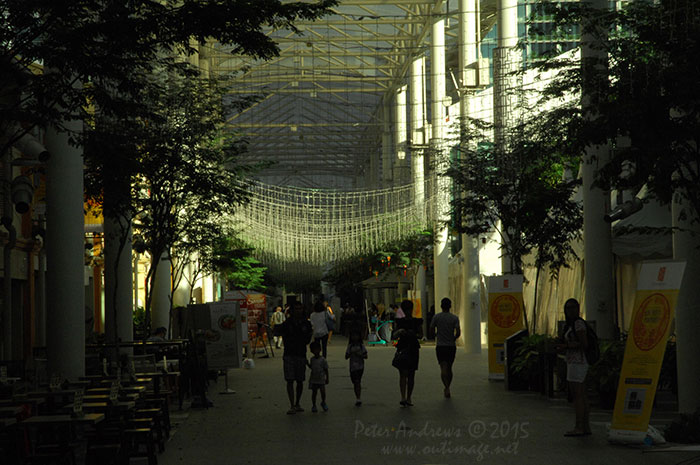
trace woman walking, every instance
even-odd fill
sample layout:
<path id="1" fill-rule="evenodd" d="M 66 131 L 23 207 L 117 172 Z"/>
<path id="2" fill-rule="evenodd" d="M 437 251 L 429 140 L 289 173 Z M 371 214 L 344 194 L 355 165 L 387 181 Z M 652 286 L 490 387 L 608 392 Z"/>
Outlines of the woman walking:
<path id="1" fill-rule="evenodd" d="M 318 301 L 314 305 L 314 309 L 309 318 L 313 329 L 313 339 L 321 344 L 322 350 L 322 355 L 325 360 L 327 357 L 327 347 L 329 332 L 326 320 L 326 307 L 322 302 Z"/>
<path id="2" fill-rule="evenodd" d="M 401 304 L 401 309 L 406 317 L 397 320 L 397 329 L 393 334 L 397 338 L 396 351 L 392 365 L 399 370 L 399 383 L 401 398 L 400 405 L 403 407 L 413 406 L 412 400 L 412 396 L 415 380 L 415 373 L 418 368 L 420 344 L 418 340 L 415 324 L 416 320 L 412 318 L 413 303 L 409 300 L 404 300 Z"/>

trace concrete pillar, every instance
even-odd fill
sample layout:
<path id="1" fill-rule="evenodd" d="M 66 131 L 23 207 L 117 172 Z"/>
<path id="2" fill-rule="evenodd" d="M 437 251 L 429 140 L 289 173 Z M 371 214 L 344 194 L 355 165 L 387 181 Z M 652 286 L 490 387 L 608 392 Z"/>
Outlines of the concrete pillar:
<path id="1" fill-rule="evenodd" d="M 458 309 L 462 326 L 462 340 L 467 353 L 481 353 L 481 323 L 479 245 L 478 238 L 462 234 L 462 280 L 461 284 L 462 290 Z M 459 0 L 459 43 L 458 52 L 461 84 L 476 82 L 476 76 L 468 76 L 476 73 L 477 66 L 466 67 L 474 64 L 478 58 L 477 49 L 478 45 L 477 14 L 476 0 Z M 460 121 L 465 120 L 469 115 L 469 96 L 467 88 L 463 88 L 460 98 Z M 469 140 L 462 140 L 461 144 L 471 144 Z"/>
<path id="2" fill-rule="evenodd" d="M 519 51 L 515 49 L 518 39 L 517 16 L 517 0 L 497 0 L 497 46 L 494 50 L 494 72 L 493 95 L 494 102 L 493 109 L 495 127 L 494 132 L 495 143 L 500 150 L 505 150 L 508 143 L 508 131 L 511 123 L 514 119 L 515 104 L 512 89 L 515 80 L 512 73 L 516 69 L 519 62 Z M 504 253 L 502 257 L 502 269 L 504 274 L 513 272 L 512 257 Z M 504 231 L 506 237 L 508 232 Z"/>
<path id="3" fill-rule="evenodd" d="M 48 376 L 57 375 L 69 379 L 76 379 L 85 374 L 85 313 L 84 290 L 84 266 L 83 159 L 82 150 L 69 144 L 69 134 L 50 127 L 46 134 L 46 148 L 52 155 L 47 164 L 46 197 L 47 201 L 46 254 L 48 268 L 46 278 L 47 311 L 46 320 L 47 336 Z M 66 128 L 72 132 L 82 132 L 82 120 L 66 122 Z"/>
<path id="4" fill-rule="evenodd" d="M 381 165 L 382 169 L 382 175 L 381 177 L 382 183 L 381 187 L 389 187 L 392 182 L 393 171 L 392 164 L 392 152 L 391 121 L 391 106 L 386 94 L 383 104 L 382 113 L 383 130 L 382 133 L 382 161 Z"/>
<path id="5" fill-rule="evenodd" d="M 424 148 L 427 142 L 426 137 L 425 92 L 425 55 L 413 59 L 410 71 L 410 112 L 411 156 L 411 169 L 414 186 L 414 200 L 416 207 L 417 221 L 423 225 L 426 219 L 425 192 L 425 171 Z M 414 289 L 417 293 L 424 311 L 429 306 L 426 295 L 426 277 L 424 265 L 420 264 L 414 277 Z"/>
<path id="6" fill-rule="evenodd" d="M 45 245 L 39 250 L 38 257 L 38 263 L 36 293 L 36 318 L 35 316 L 36 346 L 45 347 L 47 343 L 46 338 L 46 254 L 46 249 Z M 44 222 L 42 218 L 39 223 L 43 226 Z"/>
<path id="7" fill-rule="evenodd" d="M 406 110 L 407 98 L 407 86 L 403 85 L 396 88 L 394 108 L 394 139 L 395 153 L 393 167 L 393 179 L 395 185 L 404 185 L 408 180 L 407 139 L 407 114 Z"/>
<path id="8" fill-rule="evenodd" d="M 160 327 L 170 328 L 170 306 L 171 284 L 171 262 L 166 252 L 161 257 L 157 268 L 153 286 L 151 290 L 152 294 L 151 309 L 151 330 Z M 206 300 L 207 302 L 212 301 L 210 296 L 210 300 Z"/>
<path id="9" fill-rule="evenodd" d="M 104 254 L 105 263 L 104 267 L 105 283 L 105 333 L 106 341 L 113 343 L 119 341 L 132 341 L 134 337 L 133 332 L 133 299 L 132 294 L 133 290 L 132 263 L 132 238 L 130 221 L 125 218 L 114 218 L 107 214 L 104 219 L 104 239 L 105 243 Z M 120 243 L 124 244 L 120 251 Z"/>
<path id="10" fill-rule="evenodd" d="M 380 293 L 378 288 L 372 288 L 371 290 L 370 288 L 369 296 L 370 304 L 374 303 L 375 305 L 380 303 L 381 301 Z M 384 304 L 387 305 L 389 304 Z"/>
<path id="11" fill-rule="evenodd" d="M 700 408 L 700 363 L 698 359 L 700 352 L 700 339 L 697 335 L 697 331 L 700 326 L 700 288 L 697 284 L 697 278 L 700 274 L 700 229 L 697 222 L 693 223 L 692 211 L 677 191 L 674 197 L 672 205 L 673 231 L 673 249 L 674 259 L 686 261 L 686 266 L 676 306 L 677 362 L 679 413 L 691 414 Z"/>
<path id="12" fill-rule="evenodd" d="M 425 103 L 424 97 L 425 93 L 425 87 L 424 83 L 425 75 L 425 57 L 421 56 L 413 59 L 410 76 L 410 101 L 411 167 L 414 185 L 414 199 L 417 209 L 418 222 L 424 223 L 426 212 L 425 205 L 425 173 L 424 148 L 427 142 L 425 134 L 426 126 L 426 119 L 424 107 Z"/>
<path id="13" fill-rule="evenodd" d="M 436 309 L 440 309 L 440 300 L 448 295 L 448 259 L 449 255 L 448 240 L 448 230 L 445 223 L 449 218 L 449 182 L 447 178 L 438 174 L 445 171 L 449 162 L 447 148 L 444 141 L 444 128 L 446 113 L 445 34 L 445 27 L 444 4 L 433 10 L 433 21 L 431 33 L 431 104 L 432 136 L 430 141 L 431 151 L 435 158 L 436 174 L 436 216 L 434 252 L 434 304 Z"/>
<path id="14" fill-rule="evenodd" d="M 611 225 L 604 220 L 604 216 L 610 209 L 610 193 L 593 185 L 598 168 L 604 166 L 609 156 L 608 146 L 589 146 L 583 158 L 582 173 L 584 256 L 585 291 L 584 293 L 585 319 L 596 321 L 598 337 L 604 339 L 612 339 L 615 334 L 615 312 L 616 314 L 614 267 L 612 251 Z M 594 48 L 591 43 L 593 37 L 584 35 L 582 38 L 581 53 L 582 66 L 598 66 L 593 61 L 605 59 L 605 51 Z M 595 93 L 598 89 L 588 89 L 584 82 L 582 93 L 582 103 L 585 108 L 591 100 L 596 98 Z M 605 9 L 608 5 L 607 0 L 593 0 L 588 3 L 594 8 Z"/>
<path id="15" fill-rule="evenodd" d="M 2 161 L 3 202 L 2 215 L 2 223 L 8 234 L 7 240 L 3 248 L 2 304 L 0 321 L 2 325 L 2 335 L 0 356 L 5 360 L 15 359 L 13 352 L 13 322 L 12 263 L 12 253 L 16 243 L 17 233 L 14 223 L 15 212 L 11 196 L 11 185 L 14 177 L 13 173 L 11 149 L 7 149 Z"/>

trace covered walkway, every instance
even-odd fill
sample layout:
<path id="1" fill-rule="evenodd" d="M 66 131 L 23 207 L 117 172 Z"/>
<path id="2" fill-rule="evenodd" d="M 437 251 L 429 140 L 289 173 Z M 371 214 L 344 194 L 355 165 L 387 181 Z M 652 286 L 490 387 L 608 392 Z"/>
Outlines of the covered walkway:
<path id="1" fill-rule="evenodd" d="M 505 392 L 503 383 L 487 381 L 487 353 L 471 355 L 458 352 L 451 399 L 444 399 L 433 346 L 423 346 L 413 399 L 414 407 L 400 408 L 397 373 L 390 365 L 394 349 L 380 346 L 370 347 L 363 380 L 363 406 L 356 408 L 344 353 L 346 340 L 335 335 L 329 348 L 330 382 L 328 389 L 329 412 L 311 413 L 311 393 L 307 388 L 302 398 L 303 413 L 286 415 L 288 405 L 282 373 L 281 352 L 275 358 L 257 359 L 254 370 L 231 370 L 229 386 L 237 393 L 223 396 L 224 378 L 210 385 L 209 394 L 214 405 L 211 409 L 174 412 L 176 430 L 159 461 L 159 465 L 205 464 L 209 465 L 230 464 L 456 464 L 473 463 L 496 464 L 676 464 L 698 453 L 661 451 L 661 447 L 643 449 L 609 445 L 605 437 L 605 423 L 611 420 L 611 412 L 592 409 L 593 436 L 568 439 L 562 435 L 573 424 L 573 411 L 564 398 L 548 399 L 534 393 Z M 650 422 L 656 426 L 668 423 L 675 415 L 658 409 Z"/>

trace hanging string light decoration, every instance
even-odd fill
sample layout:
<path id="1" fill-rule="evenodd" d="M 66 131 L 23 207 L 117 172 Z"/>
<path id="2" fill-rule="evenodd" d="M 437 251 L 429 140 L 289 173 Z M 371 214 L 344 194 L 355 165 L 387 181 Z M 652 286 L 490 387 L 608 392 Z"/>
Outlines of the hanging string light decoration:
<path id="1" fill-rule="evenodd" d="M 319 267 L 344 261 L 356 256 L 373 252 L 380 249 L 382 245 L 402 239 L 428 227 L 426 219 L 431 217 L 433 198 L 427 194 L 420 205 L 415 203 L 413 184 L 374 190 L 351 190 L 313 189 L 272 185 L 249 179 L 244 185 L 250 196 L 250 200 L 245 206 L 239 207 L 230 220 L 233 228 L 255 249 L 254 255 L 264 264 L 289 271 L 295 268 L 303 268 L 305 273 L 310 273 L 310 267 Z M 433 192 L 434 178 L 426 181 L 426 193 Z"/>

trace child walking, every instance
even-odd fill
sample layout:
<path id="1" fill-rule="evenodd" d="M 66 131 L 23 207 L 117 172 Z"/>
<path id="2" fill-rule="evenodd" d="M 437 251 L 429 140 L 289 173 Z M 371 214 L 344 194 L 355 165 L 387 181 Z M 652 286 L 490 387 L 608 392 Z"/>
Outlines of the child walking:
<path id="1" fill-rule="evenodd" d="M 311 370 L 309 381 L 309 387 L 312 391 L 312 412 L 316 413 L 318 410 L 316 406 L 317 392 L 321 391 L 321 406 L 324 411 L 328 411 L 328 407 L 326 403 L 326 393 L 325 386 L 329 381 L 329 370 L 327 361 L 321 355 L 321 344 L 319 341 L 315 341 L 310 344 L 310 349 L 313 355 L 308 364 Z"/>
<path id="2" fill-rule="evenodd" d="M 345 358 L 349 360 L 350 377 L 353 384 L 356 400 L 355 405 L 359 407 L 362 403 L 361 398 L 361 380 L 364 369 L 364 360 L 368 358 L 368 353 L 366 348 L 363 344 L 361 334 L 354 330 L 350 335 L 349 342 L 346 351 Z"/>

